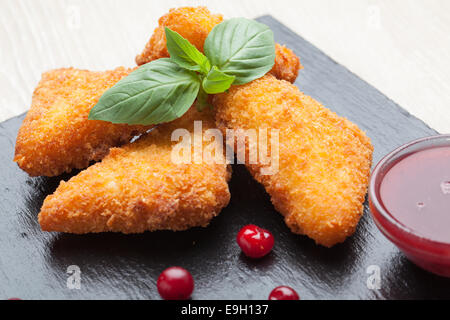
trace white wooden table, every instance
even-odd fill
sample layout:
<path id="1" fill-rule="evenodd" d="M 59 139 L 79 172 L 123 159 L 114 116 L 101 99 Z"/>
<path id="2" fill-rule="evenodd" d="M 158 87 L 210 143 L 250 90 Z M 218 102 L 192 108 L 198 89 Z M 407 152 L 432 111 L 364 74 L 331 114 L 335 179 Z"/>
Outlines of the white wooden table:
<path id="1" fill-rule="evenodd" d="M 222 13 L 226 17 L 240 16 L 252 18 L 269 13 L 321 49 L 334 59 L 367 81 L 403 107 L 441 133 L 450 133 L 450 1 L 442 0 L 251 0 L 178 1 L 136 0 L 0 0 L 0 121 L 22 113 L 29 108 L 32 92 L 43 72 L 49 69 L 69 66 L 94 70 L 110 69 L 120 65 L 133 66 L 135 55 L 142 49 L 157 23 L 157 19 L 172 7 L 191 5 L 207 5 L 211 11 Z"/>

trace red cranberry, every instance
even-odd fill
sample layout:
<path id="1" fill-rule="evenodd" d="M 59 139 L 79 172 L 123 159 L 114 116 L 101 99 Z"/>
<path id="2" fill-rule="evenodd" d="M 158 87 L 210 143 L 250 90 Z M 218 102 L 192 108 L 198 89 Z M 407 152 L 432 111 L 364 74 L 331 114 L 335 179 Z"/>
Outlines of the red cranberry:
<path id="1" fill-rule="evenodd" d="M 272 290 L 272 291 L 269 296 L 269 300 L 300 300 L 299 296 L 295 290 L 290 287 L 286 286 L 279 286 Z"/>
<path id="2" fill-rule="evenodd" d="M 247 225 L 240 230 L 237 235 L 237 242 L 244 254 L 252 258 L 258 258 L 262 257 L 266 255 L 272 250 L 274 243 L 274 238 L 272 234 L 267 230 L 261 228 L 255 225 Z"/>
<path id="3" fill-rule="evenodd" d="M 193 291 L 194 287 L 194 281 L 192 276 L 186 269 L 179 267 L 171 267 L 166 269 L 162 272 L 158 278 L 157 283 L 157 288 L 160 295 L 163 299 L 168 300 L 184 300 L 189 299 Z"/>

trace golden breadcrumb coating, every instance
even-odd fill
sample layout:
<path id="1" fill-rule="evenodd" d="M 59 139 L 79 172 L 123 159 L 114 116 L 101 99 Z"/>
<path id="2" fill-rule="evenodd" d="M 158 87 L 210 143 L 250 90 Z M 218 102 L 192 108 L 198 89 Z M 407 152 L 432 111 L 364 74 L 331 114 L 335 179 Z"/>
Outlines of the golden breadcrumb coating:
<path id="1" fill-rule="evenodd" d="M 142 53 L 136 56 L 136 62 L 138 66 L 163 57 L 170 57 L 166 46 L 165 31 L 165 26 L 177 32 L 191 43 L 197 47 L 197 49 L 203 52 L 203 44 L 209 33 L 215 25 L 220 23 L 224 20 L 221 14 L 213 14 L 205 7 L 183 7 L 172 9 L 166 14 L 159 19 L 159 26 L 155 29 L 153 34 L 144 49 Z M 289 49 L 276 43 L 276 53 L 275 64 L 270 72 L 277 78 L 286 80 L 292 82 L 297 78 L 298 72 L 302 67 L 299 58 Z"/>
<path id="2" fill-rule="evenodd" d="M 19 167 L 32 176 L 54 176 L 70 171 L 74 168 L 86 168 L 91 160 L 99 160 L 107 154 L 110 147 L 120 145 L 129 141 L 136 133 L 143 132 L 144 128 L 139 126 L 120 125 L 102 121 L 88 120 L 88 114 L 105 90 L 111 87 L 123 77 L 129 74 L 133 70 L 121 67 L 111 71 L 97 72 L 70 68 L 53 70 L 44 73 L 33 95 L 31 108 L 28 112 L 18 133 L 16 144 L 14 161 L 18 163 Z"/>
<path id="3" fill-rule="evenodd" d="M 103 161 L 92 166 L 66 182 L 62 182 L 54 194 L 47 197 L 39 215 L 39 221 L 43 230 L 76 233 L 115 231 L 126 233 L 135 233 L 147 230 L 182 230 L 195 226 L 204 226 L 228 204 L 230 196 L 227 183 L 231 175 L 231 171 L 222 153 L 222 163 L 176 164 L 171 161 L 172 148 L 176 142 L 169 141 L 172 131 L 178 128 L 187 128 L 193 137 L 193 119 L 203 120 L 203 131 L 215 127 L 212 111 L 197 112 L 192 109 L 181 118 L 170 123 L 161 125 L 134 143 L 118 148 L 113 148 Z M 136 59 L 139 65 L 168 55 L 166 47 L 163 27 L 167 25 L 187 38 L 201 50 L 205 38 L 214 25 L 222 21 L 222 17 L 218 15 L 211 15 L 206 8 L 182 8 L 174 10 L 160 19 L 160 25 L 141 56 Z M 271 73 L 290 81 L 294 81 L 301 66 L 299 60 L 292 51 L 276 44 L 277 60 Z"/>
<path id="4" fill-rule="evenodd" d="M 269 74 L 264 77 L 247 84 L 230 88 L 229 92 L 216 95 L 213 99 L 213 104 L 217 111 L 216 124 L 223 132 L 227 128 L 256 129 L 263 127 L 279 130 L 279 171 L 272 175 L 262 175 L 261 170 L 264 166 L 256 164 L 246 164 L 250 171 L 257 181 L 263 184 L 277 210 L 284 215 L 285 222 L 294 233 L 305 234 L 320 244 L 329 247 L 344 240 L 353 233 L 363 212 L 363 205 L 367 188 L 373 149 L 370 140 L 356 125 L 344 118 L 338 116 L 310 97 L 299 91 L 297 87 L 285 81 L 278 80 Z"/>
<path id="5" fill-rule="evenodd" d="M 67 182 L 62 182 L 54 193 L 46 198 L 39 215 L 39 220 L 42 230 L 75 233 L 101 232 L 110 231 L 128 233 L 139 233 L 148 230 L 183 230 L 196 226 L 205 226 L 229 203 L 230 195 L 227 182 L 231 174 L 230 168 L 225 163 L 225 156 L 221 153 L 223 163 L 175 164 L 171 159 L 172 147 L 179 142 L 171 140 L 171 133 L 178 128 L 186 128 L 194 140 L 193 120 L 202 120 L 203 135 L 208 128 L 214 127 L 214 117 L 210 110 L 199 113 L 192 107 L 183 117 L 172 122 L 159 126 L 135 142 L 119 148 L 112 148 L 109 154 L 100 162 L 79 173 Z"/>
<path id="6" fill-rule="evenodd" d="M 186 39 L 198 49 L 203 52 L 203 45 L 205 40 L 209 33 L 215 25 L 220 23 L 224 20 L 221 14 L 213 14 L 205 7 L 179 7 L 181 8 L 172 9 L 158 20 L 159 26 L 154 30 L 153 34 L 144 49 L 142 53 L 136 56 L 136 64 L 141 65 L 163 57 L 169 57 L 169 53 L 166 46 L 165 27 L 168 27 L 172 30 L 178 33 Z"/>
<path id="7" fill-rule="evenodd" d="M 299 70 L 304 68 L 300 63 L 300 59 L 296 56 L 292 50 L 282 45 L 276 44 L 276 52 L 275 63 L 273 67 L 269 73 L 276 77 L 276 78 L 288 81 L 294 83 L 298 75 Z"/>

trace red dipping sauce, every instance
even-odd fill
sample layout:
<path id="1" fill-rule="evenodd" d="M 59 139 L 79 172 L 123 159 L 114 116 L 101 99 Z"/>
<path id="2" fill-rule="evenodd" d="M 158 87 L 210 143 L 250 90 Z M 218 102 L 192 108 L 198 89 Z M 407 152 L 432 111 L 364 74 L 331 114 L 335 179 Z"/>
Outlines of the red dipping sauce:
<path id="1" fill-rule="evenodd" d="M 382 205 L 392 214 L 394 218 L 420 235 L 427 238 L 450 243 L 450 147 L 440 147 L 419 151 L 410 155 L 396 163 L 385 175 L 381 183 L 380 190 Z"/>
<path id="2" fill-rule="evenodd" d="M 384 235 L 400 248 L 413 262 L 426 269 L 437 274 L 450 277 L 450 135 L 441 135 L 417 140 L 407 144 L 393 151 L 380 161 L 372 173 L 369 189 L 369 198 L 372 215 L 377 225 Z"/>

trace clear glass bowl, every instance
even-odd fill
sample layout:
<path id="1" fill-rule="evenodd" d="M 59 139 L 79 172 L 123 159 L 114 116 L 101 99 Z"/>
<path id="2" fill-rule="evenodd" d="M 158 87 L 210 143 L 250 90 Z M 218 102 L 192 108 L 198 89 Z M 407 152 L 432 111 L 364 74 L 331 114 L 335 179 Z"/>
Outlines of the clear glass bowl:
<path id="1" fill-rule="evenodd" d="M 381 201 L 380 192 L 381 183 L 385 175 L 394 165 L 407 156 L 413 153 L 430 148 L 443 147 L 450 147 L 450 135 L 437 135 L 416 140 L 406 144 L 396 149 L 381 159 L 372 172 L 369 185 L 369 202 L 372 216 L 379 230 L 392 242 L 413 262 L 424 269 L 441 276 L 450 277 L 450 243 L 445 243 L 421 236 L 394 218 L 396 212 L 388 212 Z"/>

